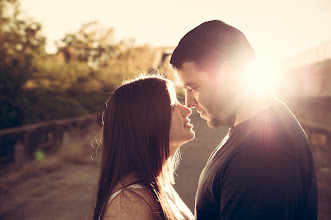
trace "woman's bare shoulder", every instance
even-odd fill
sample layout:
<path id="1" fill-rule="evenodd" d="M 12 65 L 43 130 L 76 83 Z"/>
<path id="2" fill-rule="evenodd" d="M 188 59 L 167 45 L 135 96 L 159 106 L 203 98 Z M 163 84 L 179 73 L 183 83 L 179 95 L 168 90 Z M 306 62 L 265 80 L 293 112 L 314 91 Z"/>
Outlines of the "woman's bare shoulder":
<path id="1" fill-rule="evenodd" d="M 155 197 L 151 191 L 145 188 L 127 188 L 120 193 L 112 200 L 107 209 L 105 215 L 103 219 L 106 220 L 118 220 L 123 219 L 134 220 L 132 219 L 138 220 L 142 219 L 151 220 L 158 219 L 158 212 L 161 210 Z"/>

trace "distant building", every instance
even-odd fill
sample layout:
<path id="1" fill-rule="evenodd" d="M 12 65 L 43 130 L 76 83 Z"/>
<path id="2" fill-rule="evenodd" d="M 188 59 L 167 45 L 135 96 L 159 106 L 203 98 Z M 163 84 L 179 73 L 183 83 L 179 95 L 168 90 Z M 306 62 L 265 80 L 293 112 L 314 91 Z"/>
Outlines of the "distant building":
<path id="1" fill-rule="evenodd" d="M 314 154 L 316 164 L 318 168 L 331 168 L 331 38 L 330 40 L 316 47 L 306 51 L 298 55 L 286 62 L 287 69 L 284 82 L 280 96 L 290 107 L 298 119 L 305 130 L 307 135 L 310 140 Z"/>
<path id="2" fill-rule="evenodd" d="M 151 67 L 150 72 L 157 71 L 158 71 L 163 74 L 168 78 L 172 80 L 176 86 L 178 86 L 180 82 L 175 70 L 172 67 L 170 63 L 171 56 L 175 48 L 176 47 L 160 47 L 155 49 L 154 53 Z"/>

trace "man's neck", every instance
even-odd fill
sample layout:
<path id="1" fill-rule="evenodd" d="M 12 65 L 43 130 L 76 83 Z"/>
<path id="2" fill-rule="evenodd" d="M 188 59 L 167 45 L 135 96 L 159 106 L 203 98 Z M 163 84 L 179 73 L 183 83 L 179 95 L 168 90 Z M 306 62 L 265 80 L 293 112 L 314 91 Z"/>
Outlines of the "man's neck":
<path id="1" fill-rule="evenodd" d="M 239 107 L 234 123 L 234 127 L 235 126 L 253 117 L 260 112 L 269 106 L 277 102 L 277 101 L 278 100 L 271 96 L 267 95 L 263 96 L 257 97 L 246 97 L 245 99 Z"/>

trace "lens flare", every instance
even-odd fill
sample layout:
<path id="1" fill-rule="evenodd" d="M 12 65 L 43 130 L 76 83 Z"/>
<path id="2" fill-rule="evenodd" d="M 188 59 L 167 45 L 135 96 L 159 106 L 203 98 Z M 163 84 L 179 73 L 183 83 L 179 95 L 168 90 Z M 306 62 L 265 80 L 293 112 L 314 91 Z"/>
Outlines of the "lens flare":
<path id="1" fill-rule="evenodd" d="M 249 95 L 257 96 L 269 93 L 271 93 L 276 89 L 280 79 L 280 75 L 279 68 L 275 65 L 265 62 L 260 62 L 255 65 L 248 68 L 244 71 L 242 79 L 242 84 L 243 88 L 248 94 Z"/>

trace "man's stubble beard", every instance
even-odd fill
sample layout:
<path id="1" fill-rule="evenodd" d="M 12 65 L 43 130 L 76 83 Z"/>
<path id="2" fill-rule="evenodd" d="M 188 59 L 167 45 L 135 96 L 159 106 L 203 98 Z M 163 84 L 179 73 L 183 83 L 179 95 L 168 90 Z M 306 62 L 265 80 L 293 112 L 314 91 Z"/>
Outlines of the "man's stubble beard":
<path id="1" fill-rule="evenodd" d="M 210 117 L 210 115 L 208 119 L 207 120 L 207 125 L 211 128 L 217 128 L 221 126 L 225 126 L 232 127 L 234 123 L 236 117 L 235 114 L 232 114 L 222 118 Z"/>

